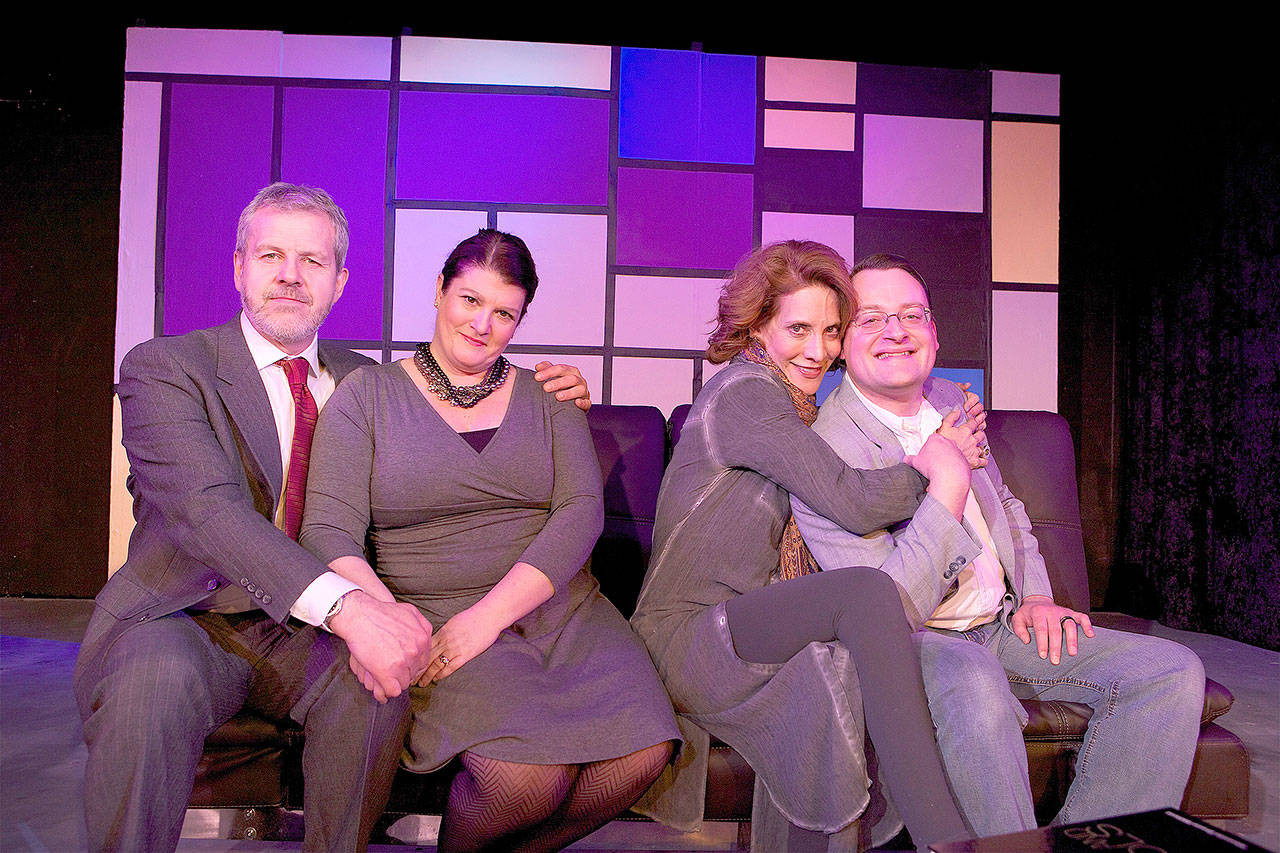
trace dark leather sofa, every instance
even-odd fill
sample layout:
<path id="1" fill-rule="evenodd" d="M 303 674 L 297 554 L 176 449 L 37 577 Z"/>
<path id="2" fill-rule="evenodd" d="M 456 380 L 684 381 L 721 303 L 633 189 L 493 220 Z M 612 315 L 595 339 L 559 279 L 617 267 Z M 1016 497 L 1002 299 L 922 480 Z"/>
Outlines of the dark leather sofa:
<path id="1" fill-rule="evenodd" d="M 678 408 L 669 422 L 653 407 L 596 405 L 588 416 L 604 480 L 605 526 L 592 556 L 592 567 L 604 592 L 626 616 L 632 611 L 650 551 L 657 496 L 662 474 L 689 407 Z M 1065 420 L 1045 412 L 990 411 L 987 434 L 1006 481 L 1027 507 L 1060 603 L 1088 611 L 1089 597 L 1072 444 Z M 294 836 L 298 817 L 289 811 L 302 809 L 301 731 L 244 712 L 209 736 L 190 804 L 193 809 L 237 810 L 219 834 L 252 837 Z M 1206 699 L 1195 763 L 1182 808 L 1199 817 L 1242 817 L 1248 812 L 1249 757 L 1239 739 L 1213 721 L 1230 709 L 1232 697 L 1226 689 L 1210 680 L 1206 686 Z M 1058 807 L 1072 778 L 1074 761 L 1090 712 L 1085 706 L 1062 702 L 1024 702 L 1031 717 L 1025 733 L 1033 792 L 1041 820 L 1046 822 Z M 755 774 L 730 747 L 713 742 L 704 816 L 707 820 L 749 822 Z M 404 814 L 440 814 L 454 768 L 423 776 L 401 771 L 396 780 L 384 825 Z M 1095 623 L 1139 632 L 1150 630 L 1152 623 L 1116 614 L 1094 614 Z"/>

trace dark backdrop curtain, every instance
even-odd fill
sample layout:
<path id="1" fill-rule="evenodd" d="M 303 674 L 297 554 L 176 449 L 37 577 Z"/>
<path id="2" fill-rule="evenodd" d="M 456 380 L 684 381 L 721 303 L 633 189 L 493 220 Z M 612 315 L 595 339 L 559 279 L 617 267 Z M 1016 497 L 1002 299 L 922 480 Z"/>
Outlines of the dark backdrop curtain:
<path id="1" fill-rule="evenodd" d="M 1125 294 L 1117 294 L 1123 452 L 1120 466 L 1119 557 L 1113 569 L 1106 607 L 1153 618 L 1173 627 L 1215 633 L 1272 649 L 1280 648 L 1280 326 L 1280 265 L 1276 233 L 1280 219 L 1280 152 L 1277 148 L 1277 98 L 1253 94 L 1214 109 L 1178 111 L 1182 131 L 1151 140 L 1165 145 L 1134 181 L 1131 198 L 1151 201 L 1132 212 L 1140 221 L 1129 234 L 1125 267 L 1131 275 Z"/>

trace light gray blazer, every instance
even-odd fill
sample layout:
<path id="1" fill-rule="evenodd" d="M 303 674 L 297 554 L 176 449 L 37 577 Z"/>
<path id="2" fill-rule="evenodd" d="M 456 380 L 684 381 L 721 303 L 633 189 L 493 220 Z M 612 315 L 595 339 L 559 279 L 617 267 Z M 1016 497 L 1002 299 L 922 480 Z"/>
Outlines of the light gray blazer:
<path id="1" fill-rule="evenodd" d="M 954 588 L 957 575 L 982 549 L 975 533 L 932 496 L 926 495 L 912 520 L 862 536 L 847 532 L 792 496 L 792 508 L 805 542 L 821 566 L 827 570 L 849 566 L 878 566 L 892 576 L 901 589 L 905 613 L 913 628 L 918 630 Z M 1026 595 L 1053 595 L 1047 572 L 1022 503 L 1005 487 L 994 459 L 989 457 L 987 467 L 973 471 L 971 486 L 986 521 L 1006 576 L 1007 593 L 1002 618 L 1006 621 Z M 904 454 L 897 437 L 868 410 L 845 379 L 824 403 L 813 428 L 850 466 L 861 468 L 884 468 L 901 462 Z M 924 385 L 924 397 L 943 415 L 963 404 L 963 392 L 949 381 L 929 378 Z"/>

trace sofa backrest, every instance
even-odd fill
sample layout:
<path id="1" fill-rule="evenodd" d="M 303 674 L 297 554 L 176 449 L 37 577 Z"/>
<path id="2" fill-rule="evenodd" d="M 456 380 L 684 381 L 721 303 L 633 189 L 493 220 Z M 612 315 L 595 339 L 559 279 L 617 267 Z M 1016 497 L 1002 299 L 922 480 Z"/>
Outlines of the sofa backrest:
<path id="1" fill-rule="evenodd" d="M 633 612 L 650 554 L 658 493 L 666 460 L 666 422 L 660 410 L 649 406 L 594 405 L 588 413 L 588 420 L 604 483 L 604 529 L 592 553 L 592 570 L 603 592 L 627 618 Z"/>
<path id="2" fill-rule="evenodd" d="M 986 431 L 988 441 L 1007 487 L 1024 505 L 1046 564 L 1057 603 L 1088 613 L 1090 600 L 1081 521 L 1073 444 L 1067 423 L 1060 415 L 1047 411 L 988 411 Z"/>
<path id="3" fill-rule="evenodd" d="M 1065 420 L 1055 413 L 1024 411 L 988 411 L 987 436 L 1007 487 L 1023 502 L 1038 541 L 1058 603 L 1088 612 L 1089 596 L 1072 440 Z M 596 573 L 607 594 L 624 613 L 630 615 L 649 554 L 661 468 L 654 469 L 652 454 L 662 415 L 649 407 L 595 406 L 589 415 L 606 483 L 606 530 L 597 549 Z M 678 438 L 691 407 L 687 404 L 677 407 L 666 425 L 665 462 Z"/>

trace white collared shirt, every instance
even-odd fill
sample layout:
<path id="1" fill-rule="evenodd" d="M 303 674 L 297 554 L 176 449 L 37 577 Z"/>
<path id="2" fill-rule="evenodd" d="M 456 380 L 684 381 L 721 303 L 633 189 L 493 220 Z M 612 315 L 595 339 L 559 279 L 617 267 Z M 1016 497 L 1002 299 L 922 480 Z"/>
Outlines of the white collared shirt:
<path id="1" fill-rule="evenodd" d="M 958 574 L 956 592 L 942 601 L 925 624 L 931 627 L 953 630 L 966 630 L 992 621 L 1000 612 L 1005 590 L 1004 571 L 999 559 L 985 518 L 970 487 L 967 497 L 963 515 L 982 547 L 981 552 Z M 906 417 L 892 413 L 870 401 L 846 375 L 844 379 L 871 413 L 895 435 L 907 455 L 918 454 L 929 436 L 941 426 L 944 417 L 923 397 L 916 415 Z"/>
<path id="2" fill-rule="evenodd" d="M 277 527 L 284 530 L 283 484 L 287 483 L 295 418 L 295 407 L 287 376 L 278 361 L 289 356 L 260 334 L 241 311 L 240 326 L 254 363 L 262 380 L 270 403 L 280 445 L 282 480 L 281 497 L 276 506 L 274 521 Z M 308 586 L 290 608 L 291 615 L 311 625 L 319 626 L 339 596 L 361 587 L 331 570 L 320 575 Z M 318 356 L 318 339 L 314 336 L 307 348 L 299 355 L 307 360 L 309 366 L 307 383 L 318 409 L 323 407 L 335 389 L 336 383 L 332 375 L 320 362 Z"/>

